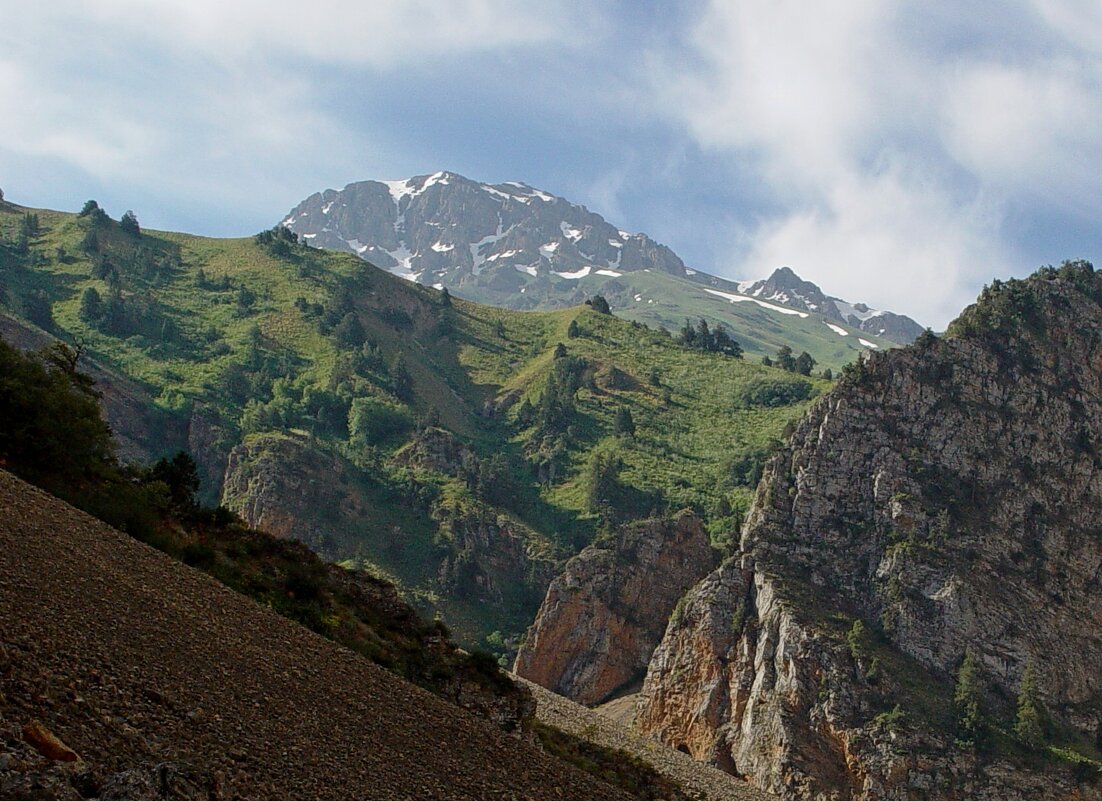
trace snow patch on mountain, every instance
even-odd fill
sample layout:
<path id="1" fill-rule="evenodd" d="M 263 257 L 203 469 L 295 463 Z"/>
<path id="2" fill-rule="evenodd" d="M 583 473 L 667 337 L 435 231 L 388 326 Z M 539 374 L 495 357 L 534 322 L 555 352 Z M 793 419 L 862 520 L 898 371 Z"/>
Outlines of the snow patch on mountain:
<path id="1" fill-rule="evenodd" d="M 584 235 L 582 231 L 576 228 L 571 227 L 569 223 L 563 220 L 559 225 L 560 229 L 565 237 L 575 242 L 581 239 Z"/>
<path id="2" fill-rule="evenodd" d="M 863 303 L 851 304 L 836 298 L 833 298 L 834 304 L 842 316 L 847 319 L 853 317 L 863 322 L 877 316 L 885 315 L 885 312 L 875 309 L 869 307 Z"/>
<path id="3" fill-rule="evenodd" d="M 848 332 L 844 329 L 834 324 L 824 321 L 825 325 L 840 336 L 848 336 Z"/>
<path id="4" fill-rule="evenodd" d="M 805 319 L 809 316 L 807 312 L 803 312 L 793 309 L 786 308 L 769 303 L 750 296 L 734 294 L 712 289 L 706 288 L 703 290 L 708 293 L 725 299 L 732 303 L 745 302 L 751 302 L 769 310 L 788 315 L 794 315 Z"/>
<path id="5" fill-rule="evenodd" d="M 503 223 L 499 214 L 497 229 L 495 233 L 487 235 L 470 245 L 470 251 L 473 263 L 472 272 L 476 276 L 480 274 L 483 265 L 487 259 L 482 253 L 483 249 L 494 244 L 508 234 L 508 231 L 503 231 L 502 228 Z"/>

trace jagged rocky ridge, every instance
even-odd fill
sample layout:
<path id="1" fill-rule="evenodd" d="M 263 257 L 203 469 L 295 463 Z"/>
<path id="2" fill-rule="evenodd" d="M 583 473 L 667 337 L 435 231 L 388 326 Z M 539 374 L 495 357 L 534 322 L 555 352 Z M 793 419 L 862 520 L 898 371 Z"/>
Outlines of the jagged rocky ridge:
<path id="1" fill-rule="evenodd" d="M 923 327 L 907 316 L 871 308 L 865 302 L 850 303 L 836 297 L 827 296 L 816 284 L 802 279 L 788 267 L 779 267 L 768 278 L 762 280 L 738 282 L 738 291 L 749 296 L 783 304 L 790 307 L 820 314 L 825 318 L 849 325 L 861 331 L 902 344 L 913 342 L 923 331 Z"/>
<path id="2" fill-rule="evenodd" d="M 448 171 L 397 181 L 366 181 L 350 184 L 339 192 L 331 189 L 313 195 L 295 207 L 282 222 L 316 247 L 352 252 L 378 266 L 425 284 L 459 285 L 484 273 L 493 273 L 495 282 L 523 286 L 517 273 L 578 278 L 600 269 L 616 273 L 652 267 L 682 276 L 687 268 L 673 252 L 642 234 L 627 234 L 587 209 L 521 183 L 481 184 Z"/>
<path id="3" fill-rule="evenodd" d="M 514 671 L 519 675 L 581 704 L 597 704 L 627 685 L 640 680 L 677 601 L 697 581 L 715 566 L 716 558 L 702 521 L 692 513 L 683 513 L 674 519 L 641 521 L 623 526 L 614 534 L 593 544 L 569 561 L 563 573 L 551 583 L 542 606 L 518 654 Z"/>
<path id="4" fill-rule="evenodd" d="M 588 295 L 579 285 L 581 278 L 599 278 L 607 285 L 606 294 L 632 301 L 632 291 L 616 280 L 627 274 L 654 270 L 723 292 L 751 297 L 810 312 L 900 344 L 910 343 L 923 329 L 911 318 L 826 296 L 817 286 L 798 277 L 787 267 L 778 268 L 768 279 L 735 283 L 689 268 L 672 250 L 642 233 L 626 233 L 585 207 L 522 183 L 482 184 L 448 171 L 396 181 L 362 181 L 316 193 L 294 207 L 281 223 L 315 247 L 353 253 L 378 266 L 412 280 L 514 308 L 552 308 L 580 303 Z"/>
<path id="5" fill-rule="evenodd" d="M 1102 492 L 1102 278 L 1083 262 L 989 288 L 940 341 L 925 337 L 912 349 L 871 355 L 815 406 L 765 472 L 742 533 L 741 552 L 697 585 L 671 623 L 651 662 L 636 723 L 644 731 L 789 799 L 1094 799 L 1102 797 L 1096 769 L 1082 762 L 1078 768 L 1012 742 L 1013 703 L 1027 665 L 1038 671 L 1040 695 L 1052 719 L 1050 739 L 1091 753 L 1102 733 L 1102 610 L 1097 603 L 1102 557 L 1098 520 Z M 967 648 L 979 662 L 990 732 L 979 750 L 956 743 L 953 680 Z"/>

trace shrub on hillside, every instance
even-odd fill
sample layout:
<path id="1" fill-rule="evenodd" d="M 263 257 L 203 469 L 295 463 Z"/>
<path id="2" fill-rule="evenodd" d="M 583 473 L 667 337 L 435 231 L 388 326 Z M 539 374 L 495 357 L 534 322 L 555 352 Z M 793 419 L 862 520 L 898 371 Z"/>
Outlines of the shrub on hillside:
<path id="1" fill-rule="evenodd" d="M 743 408 L 762 407 L 779 407 L 806 400 L 812 396 L 815 387 L 809 382 L 801 380 L 791 380 L 764 378 L 755 378 L 736 390 L 734 401 Z"/>

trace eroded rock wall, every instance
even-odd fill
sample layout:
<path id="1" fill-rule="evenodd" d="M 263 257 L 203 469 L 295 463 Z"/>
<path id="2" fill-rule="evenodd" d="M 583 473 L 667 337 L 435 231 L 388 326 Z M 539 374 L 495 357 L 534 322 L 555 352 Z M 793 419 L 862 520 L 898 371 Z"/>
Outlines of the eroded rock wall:
<path id="1" fill-rule="evenodd" d="M 640 679 L 678 601 L 688 589 L 715 565 L 715 555 L 700 519 L 687 512 L 672 520 L 649 520 L 622 526 L 613 537 L 590 546 L 568 562 L 564 572 L 551 583 L 541 609 L 516 660 L 515 673 L 582 704 L 597 704 L 625 685 Z"/>

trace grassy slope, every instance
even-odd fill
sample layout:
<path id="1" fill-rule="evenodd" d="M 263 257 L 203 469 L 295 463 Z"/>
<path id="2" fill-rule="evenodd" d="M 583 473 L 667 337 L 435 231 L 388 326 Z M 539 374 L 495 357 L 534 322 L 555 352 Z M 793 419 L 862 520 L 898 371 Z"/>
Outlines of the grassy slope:
<path id="1" fill-rule="evenodd" d="M 565 284 L 588 295 L 603 293 L 608 297 L 617 315 L 625 319 L 639 321 L 653 327 L 664 326 L 675 333 L 687 316 L 694 321 L 704 317 L 711 325 L 722 321 L 732 332 L 732 336 L 745 348 L 748 360 L 757 361 L 764 355 L 773 356 L 781 345 L 788 345 L 796 354 L 806 350 L 815 358 L 820 369 L 828 367 L 836 372 L 844 365 L 853 361 L 867 348 L 859 344 L 858 338 L 874 343 L 881 349 L 894 348 L 896 344 L 845 325 L 838 326 L 850 333 L 844 337 L 827 327 L 822 317 L 814 314 L 803 317 L 769 310 L 751 302 L 733 303 L 726 299 L 706 292 L 703 284 L 657 271 L 638 271 L 615 278 L 595 274 L 576 280 L 556 279 L 557 283 Z M 465 286 L 460 290 L 467 296 L 485 303 L 515 303 L 516 296 L 512 293 L 496 292 L 485 287 Z"/>
<path id="2" fill-rule="evenodd" d="M 801 381 L 788 374 L 722 356 L 687 350 L 652 330 L 581 307 L 537 313 L 492 308 L 456 299 L 446 308 L 437 292 L 402 281 L 352 257 L 296 247 L 286 258 L 250 239 L 219 239 L 147 231 L 136 241 L 109 221 L 99 227 L 100 251 L 119 266 L 124 299 L 143 297 L 174 331 L 171 335 L 110 336 L 79 318 L 81 292 L 92 286 L 106 299 L 109 285 L 92 275 L 92 257 L 80 248 L 91 221 L 69 214 L 35 209 L 40 224 L 26 257 L 0 250 L 0 277 L 8 310 L 19 315 L 36 290 L 48 296 L 58 337 L 83 342 L 89 355 L 144 383 L 158 406 L 184 420 L 197 403 L 217 409 L 237 440 L 264 432 L 233 429 L 244 422 L 243 399 L 230 397 L 221 383 L 225 372 L 246 362 L 259 328 L 262 351 L 288 374 L 292 392 L 329 388 L 341 354 L 331 334 L 320 332 L 317 320 L 295 306 L 296 298 L 323 305 L 347 287 L 368 339 L 376 343 L 386 364 L 401 352 L 413 381 L 412 416 L 432 414 L 484 458 L 500 451 L 513 456 L 523 502 L 510 512 L 497 509 L 526 535 L 532 548 L 560 559 L 591 537 L 599 520 L 586 510 L 586 464 L 595 448 L 616 448 L 624 465 L 620 480 L 642 490 L 659 492 L 671 507 L 694 506 L 709 516 L 723 497 L 736 511 L 746 503 L 750 489 L 729 480 L 725 463 L 780 437 L 784 426 L 804 410 L 806 401 L 775 408 L 747 407 L 737 399 L 749 385 Z M 321 432 L 309 444 L 336 458 L 373 511 L 340 537 L 337 558 L 364 558 L 429 605 L 435 598 L 461 639 L 471 643 L 494 629 L 516 633 L 526 626 L 530 600 L 508 604 L 510 611 L 440 597 L 424 561 L 440 549 L 431 505 L 404 503 L 396 480 L 430 488 L 437 498 L 477 506 L 465 484 L 455 478 L 413 469 L 398 476 L 386 461 L 406 441 L 402 437 L 379 444 L 373 458 L 360 461 L 344 435 Z M 594 367 L 595 381 L 578 393 L 579 431 L 571 441 L 565 478 L 542 487 L 526 472 L 522 454 L 525 432 L 517 430 L 510 415 L 491 420 L 482 414 L 485 405 L 514 390 L 537 401 L 559 341 Z M 15 240 L 26 209 L 0 203 L 0 240 Z M 638 429 L 634 440 L 613 437 L 613 418 L 619 406 L 630 407 Z M 369 374 L 355 381 L 353 390 L 397 402 L 385 380 Z M 381 545 L 395 525 L 415 534 L 405 544 L 415 552 L 388 556 Z M 613 367 L 632 377 L 628 389 L 611 389 L 604 379 Z M 731 534 L 733 517 L 710 521 L 720 539 Z M 236 301 L 243 286 L 256 296 L 251 306 L 241 309 Z M 272 389 L 271 375 L 253 387 L 265 400 Z M 571 340 L 566 331 L 576 318 L 583 334 Z M 651 367 L 659 371 L 661 387 L 648 383 Z M 828 385 L 815 381 L 814 393 Z"/>

